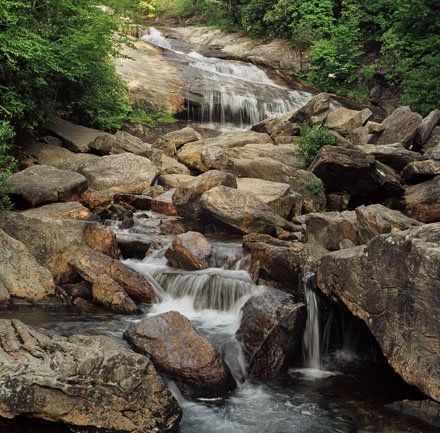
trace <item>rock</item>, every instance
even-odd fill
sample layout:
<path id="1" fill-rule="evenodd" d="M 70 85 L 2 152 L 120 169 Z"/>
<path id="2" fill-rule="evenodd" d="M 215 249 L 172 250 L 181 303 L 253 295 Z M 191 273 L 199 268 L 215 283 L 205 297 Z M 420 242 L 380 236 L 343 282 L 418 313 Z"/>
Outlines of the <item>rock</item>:
<path id="1" fill-rule="evenodd" d="M 316 242 L 324 248 L 330 251 L 335 251 L 341 249 L 341 243 L 345 240 L 349 240 L 355 245 L 359 244 L 357 221 L 356 213 L 353 211 L 346 211 L 342 212 L 311 213 L 306 216 L 306 228 L 307 238 L 309 242 Z"/>
<path id="2" fill-rule="evenodd" d="M 366 126 L 362 126 L 364 127 L 359 127 L 352 130 L 349 134 L 349 140 L 353 145 L 358 146 L 364 146 L 368 144 L 369 137 L 368 132 L 368 130 Z"/>
<path id="3" fill-rule="evenodd" d="M 399 401 L 392 403 L 391 407 L 400 411 L 404 413 L 424 420 L 436 426 L 440 426 L 440 403 L 430 399 L 426 399 L 422 400 L 405 400 Z"/>
<path id="4" fill-rule="evenodd" d="M 111 190 L 123 193 L 142 194 L 153 182 L 157 175 L 157 170 L 147 158 L 129 153 L 122 153 L 122 154 L 106 156 L 97 160 L 93 160 L 82 168 L 81 172 L 89 181 L 90 188 L 97 190 Z"/>
<path id="5" fill-rule="evenodd" d="M 177 131 L 173 131 L 161 137 L 154 143 L 154 147 L 159 149 L 163 151 L 167 156 L 173 157 L 182 146 L 188 143 L 203 139 L 201 135 L 191 127 L 186 127 Z"/>
<path id="6" fill-rule="evenodd" d="M 368 206 L 361 206 L 356 209 L 357 224 L 360 243 L 363 244 L 368 242 L 375 237 L 381 234 L 397 232 L 421 225 L 421 223 L 404 215 L 399 211 L 390 209 L 380 204 L 376 204 Z"/>
<path id="7" fill-rule="evenodd" d="M 427 223 L 440 221 L 440 175 L 431 180 L 408 187 L 405 192 L 403 199 L 404 212 L 410 217 L 423 222 Z"/>
<path id="8" fill-rule="evenodd" d="M 326 208 L 328 211 L 341 212 L 347 210 L 348 208 L 349 203 L 350 199 L 350 195 L 349 194 L 345 192 L 340 192 L 342 193 L 337 193 L 327 194 L 326 197 Z"/>
<path id="9" fill-rule="evenodd" d="M 190 175 L 180 174 L 168 174 L 164 175 L 159 176 L 159 183 L 166 188 L 178 188 L 186 186 L 186 185 L 194 179 L 194 177 Z"/>
<path id="10" fill-rule="evenodd" d="M 108 275 L 104 274 L 97 277 L 93 283 L 92 290 L 92 295 L 94 300 L 106 308 L 121 314 L 137 314 L 139 311 L 135 303 L 127 294 L 124 289 Z"/>
<path id="11" fill-rule="evenodd" d="M 184 165 L 180 163 L 175 159 L 156 149 L 151 150 L 153 151 L 145 152 L 142 156 L 148 157 L 158 170 L 161 175 L 175 174 L 184 175 L 190 175 L 190 170 Z"/>
<path id="12" fill-rule="evenodd" d="M 301 212 L 303 201 L 302 196 L 293 192 L 289 184 L 274 182 L 253 178 L 237 178 L 237 190 L 251 193 L 257 197 L 258 199 L 267 204 L 279 215 L 284 218 L 288 219 L 291 214 L 295 215 L 299 215 Z"/>
<path id="13" fill-rule="evenodd" d="M 101 155 L 110 155 L 126 153 L 140 154 L 151 149 L 151 145 L 144 142 L 140 139 L 126 132 L 119 131 L 112 135 L 106 135 L 97 137 L 94 141 L 89 144 L 90 149 Z"/>
<path id="14" fill-rule="evenodd" d="M 54 219 L 81 220 L 94 220 L 94 215 L 85 207 L 77 202 L 68 202 L 64 203 L 54 203 L 46 205 L 36 208 L 29 209 L 21 213 L 29 217 L 44 217 Z"/>
<path id="15" fill-rule="evenodd" d="M 88 247 L 83 247 L 76 250 L 69 259 L 69 263 L 81 277 L 93 284 L 97 281 L 100 276 L 106 275 L 118 284 L 130 297 L 139 302 L 151 302 L 155 297 L 154 286 L 155 282 L 151 279 L 133 270 L 122 263 L 92 249 Z"/>
<path id="16" fill-rule="evenodd" d="M 47 335 L 27 326 L 16 320 L 0 320 L 0 416 L 11 419 L 20 416 L 39 418 L 70 425 L 73 430 L 102 432 L 115 431 L 130 433 L 151 432 L 156 431 L 171 432 L 177 428 L 181 415 L 181 409 L 156 372 L 150 360 L 125 348 L 109 337 L 101 336 L 74 336 L 64 337 L 54 334 Z"/>
<path id="17" fill-rule="evenodd" d="M 307 315 L 305 305 L 301 303 L 295 304 L 288 294 L 272 289 L 247 301 L 242 310 L 242 318 L 240 326 L 236 334 L 236 338 L 242 345 L 247 365 L 247 370 L 250 377 L 258 378 L 263 377 L 275 377 L 285 372 L 299 356 L 301 352 L 302 338 Z"/>
<path id="18" fill-rule="evenodd" d="M 417 131 L 417 130 L 423 119 L 418 113 L 411 112 L 410 107 L 399 107 L 381 123 L 386 128 L 381 134 L 376 143 L 378 145 L 382 145 L 396 143 L 401 143 L 403 147 L 410 148 Z"/>
<path id="19" fill-rule="evenodd" d="M 385 130 L 385 126 L 380 123 L 369 121 L 366 124 L 367 129 L 369 134 L 378 134 L 384 131 Z"/>
<path id="20" fill-rule="evenodd" d="M 55 286 L 53 278 L 49 270 L 39 265 L 35 259 L 30 253 L 24 244 L 9 236 L 0 228 L 0 304 L 9 301 L 11 296 L 24 299 L 32 302 L 41 300 L 55 293 Z"/>
<path id="21" fill-rule="evenodd" d="M 71 300 L 79 297 L 86 300 L 90 300 L 93 298 L 92 291 L 92 285 L 88 282 L 84 280 L 78 283 L 64 284 L 61 286 L 58 286 L 57 290 L 59 295 L 60 291 L 60 287 L 62 288 L 63 294 L 66 298 L 67 301 Z"/>
<path id="22" fill-rule="evenodd" d="M 348 135 L 356 129 L 362 127 L 368 120 L 373 114 L 371 110 L 367 108 L 361 111 L 351 110 L 343 107 L 334 111 L 330 111 L 328 115 L 325 120 L 325 125 L 329 128 L 344 136 Z"/>
<path id="23" fill-rule="evenodd" d="M 209 266 L 209 261 L 212 251 L 212 247 L 205 237 L 199 233 L 192 231 L 176 236 L 173 241 L 171 246 L 166 251 L 165 256 L 169 261 L 173 267 L 189 270 L 198 270 L 207 269 Z"/>
<path id="24" fill-rule="evenodd" d="M 338 298 L 357 316 L 364 320 L 379 344 L 390 365 L 409 383 L 416 386 L 433 399 L 440 401 L 440 370 L 438 366 L 438 354 L 440 350 L 439 322 L 440 294 L 440 224 L 431 224 L 409 230 L 375 237 L 368 245 L 331 253 L 323 257 L 318 272 L 318 287 L 328 295 Z"/>
<path id="25" fill-rule="evenodd" d="M 179 215 L 186 218 L 197 218 L 200 214 L 200 198 L 203 193 L 215 187 L 222 185 L 233 188 L 237 187 L 236 179 L 232 174 L 215 170 L 212 170 L 193 178 L 190 182 L 186 183 L 183 187 L 177 188 L 173 195 L 173 203 Z"/>
<path id="26" fill-rule="evenodd" d="M 163 193 L 152 199 L 151 204 L 151 210 L 154 212 L 172 216 L 177 216 L 178 214 L 173 202 L 173 196 L 176 190 L 170 190 Z"/>
<path id="27" fill-rule="evenodd" d="M 124 337 L 128 340 L 135 350 L 146 355 L 152 360 L 156 367 L 167 374 L 178 383 L 180 389 L 187 395 L 197 398 L 211 398 L 221 396 L 234 388 L 235 383 L 228 368 L 210 342 L 205 338 L 198 334 L 189 320 L 177 312 L 172 311 L 144 319 L 134 324 L 124 333 Z"/>
<path id="28" fill-rule="evenodd" d="M 141 260 L 144 259 L 151 246 L 151 244 L 154 242 L 149 240 L 143 235 L 138 234 L 134 233 L 117 233 L 116 238 L 118 246 L 124 259 L 133 258 Z"/>
<path id="29" fill-rule="evenodd" d="M 256 198 L 253 194 L 224 186 L 220 186 L 209 190 L 201 196 L 200 203 L 202 210 L 209 216 L 237 230 L 242 233 L 248 233 L 252 232 L 273 234 L 281 230 L 285 230 L 292 231 L 293 225 L 278 215 L 265 203 Z"/>
<path id="30" fill-rule="evenodd" d="M 78 200 L 81 193 L 87 189 L 88 184 L 87 180 L 84 176 L 70 171 L 60 170 L 53 167 L 45 166 L 33 166 L 10 176 L 7 182 L 11 198 L 16 205 L 22 208 L 33 207 L 43 204 L 57 202 L 74 201 Z"/>
<path id="31" fill-rule="evenodd" d="M 440 120 L 440 110 L 437 109 L 430 112 L 428 116 L 425 117 L 418 127 L 414 139 L 414 143 L 417 148 L 421 149 L 430 136 L 436 126 Z"/>
<path id="32" fill-rule="evenodd" d="M 253 131 L 261 132 L 269 134 L 273 138 L 279 136 L 297 135 L 300 125 L 305 122 L 312 126 L 322 124 L 325 120 L 328 114 L 330 105 L 330 100 L 329 95 L 325 93 L 321 93 L 312 98 L 309 102 L 298 110 L 294 112 L 287 113 L 281 116 L 269 118 L 252 127 Z"/>
<path id="33" fill-rule="evenodd" d="M 90 189 L 83 193 L 81 197 L 81 201 L 86 207 L 90 209 L 95 213 L 99 214 L 108 209 L 112 207 L 115 203 L 114 197 L 118 193 L 115 191 L 111 191 L 107 190 L 101 191 L 96 191 Z"/>
<path id="34" fill-rule="evenodd" d="M 418 183 L 426 181 L 440 175 L 440 161 L 434 160 L 426 160 L 422 161 L 409 162 L 402 171 L 401 175 L 404 180 L 408 183 Z"/>
<path id="35" fill-rule="evenodd" d="M 107 133 L 94 129 L 78 125 L 60 118 L 55 118 L 49 127 L 49 131 L 53 133 L 62 140 L 65 147 L 76 153 L 86 153 L 90 151 L 89 145 L 98 137 L 108 135 Z"/>
<path id="36" fill-rule="evenodd" d="M 424 144 L 422 148 L 423 153 L 426 155 L 427 152 L 431 152 L 435 149 L 440 149 L 440 126 L 435 126 L 430 136 Z M 438 158 L 433 158 L 436 159 L 440 159 Z M 430 157 L 432 156 L 427 156 Z"/>
<path id="37" fill-rule="evenodd" d="M 415 161 L 419 161 L 423 159 L 421 154 L 405 149 L 399 142 L 394 144 L 380 145 L 371 145 L 371 144 L 364 146 L 359 150 L 374 156 L 376 160 L 381 162 L 386 165 L 393 168 L 398 171 L 400 171 L 408 164 Z"/>
<path id="38" fill-rule="evenodd" d="M 22 214 L 11 212 L 1 212 L 0 217 L 0 227 L 8 234 L 24 244 L 35 258 L 39 264 L 49 269 L 52 273 L 56 282 L 60 284 L 69 280 L 72 275 L 72 270 L 69 264 L 70 254 L 79 247 L 87 246 L 111 257 L 118 258 L 119 254 L 114 233 L 110 230 L 97 223 L 85 221 L 61 220 L 56 220 L 45 218 L 28 217 Z"/>
<path id="39" fill-rule="evenodd" d="M 296 169 L 269 158 L 259 158 L 251 160 L 232 160 L 228 168 L 239 178 L 257 178 L 269 181 L 289 184 L 294 192 L 303 196 L 303 208 L 305 212 L 310 212 L 325 206 L 325 196 L 322 182 L 311 172 L 300 169 Z"/>
<path id="40" fill-rule="evenodd" d="M 75 156 L 71 158 L 62 161 L 53 165 L 57 168 L 61 170 L 66 170 L 75 172 L 79 173 L 85 165 L 93 160 L 97 161 L 100 157 L 99 156 L 85 153 L 77 153 L 79 154 L 74 154 Z"/>

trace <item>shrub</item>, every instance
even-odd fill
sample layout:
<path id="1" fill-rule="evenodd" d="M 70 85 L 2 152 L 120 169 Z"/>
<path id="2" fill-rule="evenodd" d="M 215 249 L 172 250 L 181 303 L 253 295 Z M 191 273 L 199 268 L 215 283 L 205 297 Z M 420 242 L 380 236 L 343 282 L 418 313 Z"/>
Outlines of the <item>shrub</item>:
<path id="1" fill-rule="evenodd" d="M 322 183 L 320 179 L 318 178 L 312 178 L 307 181 L 303 182 L 302 186 L 313 194 L 319 194 L 319 191 L 320 193 L 322 187 Z"/>
<path id="2" fill-rule="evenodd" d="M 14 134 L 10 125 L 8 122 L 2 121 L 0 124 L 0 210 L 6 210 L 11 207 L 11 203 L 8 195 L 7 182 L 8 177 L 11 175 L 12 171 L 15 166 L 16 162 L 14 158 L 8 154 L 9 146 Z"/>
<path id="3" fill-rule="evenodd" d="M 155 128 L 159 123 L 166 124 L 173 124 L 179 121 L 172 115 L 164 113 L 146 113 L 144 110 L 137 108 L 130 113 L 128 117 L 130 121 L 138 123 L 146 123 L 149 128 Z"/>
<path id="4" fill-rule="evenodd" d="M 328 129 L 323 126 L 316 126 L 312 127 L 305 123 L 300 126 L 300 138 L 298 142 L 298 148 L 297 155 L 303 160 L 306 165 L 309 165 L 315 158 L 322 146 L 327 145 L 333 145 L 336 143 L 336 139 L 329 133 Z"/>

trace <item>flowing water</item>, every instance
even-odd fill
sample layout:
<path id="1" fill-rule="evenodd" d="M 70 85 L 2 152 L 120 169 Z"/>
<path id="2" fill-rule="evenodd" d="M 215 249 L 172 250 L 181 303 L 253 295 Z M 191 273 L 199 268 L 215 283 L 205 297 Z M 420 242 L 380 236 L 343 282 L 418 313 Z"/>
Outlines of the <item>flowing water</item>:
<path id="1" fill-rule="evenodd" d="M 123 230 L 114 225 L 114 231 L 132 232 L 151 240 L 152 250 L 144 260 L 128 259 L 124 263 L 155 281 L 157 300 L 153 305 L 144 305 L 140 314 L 136 316 L 81 312 L 74 308 L 46 307 L 22 307 L 0 312 L 0 318 L 17 318 L 30 325 L 56 331 L 65 335 L 77 333 L 110 335 L 123 343 L 122 335 L 129 325 L 145 317 L 169 311 L 177 311 L 189 318 L 197 329 L 216 346 L 230 368 L 237 383 L 237 389 L 220 402 L 186 401 L 172 381 L 168 384 L 183 408 L 183 416 L 180 431 L 185 433 L 399 433 L 435 432 L 435 428 L 413 418 L 404 416 L 385 405 L 409 395 L 409 390 L 383 361 L 377 362 L 370 357 L 359 357 L 347 350 L 355 346 L 348 346 L 336 356 L 323 356 L 322 348 L 329 335 L 331 326 L 320 323 L 320 305 L 314 287 L 312 274 L 304 273 L 302 282 L 308 311 L 308 317 L 304 339 L 304 365 L 273 381 L 259 382 L 247 378 L 242 348 L 234 338 L 241 321 L 240 309 L 249 298 L 270 288 L 254 284 L 249 274 L 249 255 L 241 248 L 241 239 L 209 237 L 213 250 L 209 269 L 193 272 L 182 271 L 169 266 L 164 254 L 174 237 L 166 228 L 172 218 L 150 212 L 136 214 L 134 228 Z M 272 114 L 285 112 L 303 104 L 309 96 L 299 94 L 280 87 L 271 82 L 265 73 L 254 66 L 204 57 L 192 52 L 191 48 L 163 38 L 157 31 L 150 31 L 144 39 L 171 52 L 173 57 L 200 71 L 196 76 L 204 78 L 204 85 L 200 88 L 212 88 L 202 94 L 201 111 L 203 120 L 232 121 L 238 126 L 260 120 Z M 66 431 L 65 427 L 36 422 L 0 420 L 0 433 L 61 433 Z M 321 328 L 326 330 L 321 338 Z"/>

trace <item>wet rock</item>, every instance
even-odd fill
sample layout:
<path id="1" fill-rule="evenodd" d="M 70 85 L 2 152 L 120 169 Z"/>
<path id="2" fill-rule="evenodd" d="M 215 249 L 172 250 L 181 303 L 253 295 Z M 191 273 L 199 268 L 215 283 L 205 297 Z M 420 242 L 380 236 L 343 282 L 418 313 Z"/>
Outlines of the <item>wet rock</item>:
<path id="1" fill-rule="evenodd" d="M 67 300 L 71 300 L 77 298 L 82 298 L 86 300 L 90 300 L 93 298 L 92 291 L 92 285 L 88 282 L 84 280 L 78 283 L 63 284 L 62 286 L 58 286 L 57 289 L 58 294 L 60 293 L 60 289 L 62 290 L 62 294 Z"/>
<path id="2" fill-rule="evenodd" d="M 186 183 L 183 187 L 177 188 L 173 195 L 173 203 L 179 215 L 186 218 L 197 218 L 201 212 L 200 203 L 200 198 L 203 193 L 215 187 L 223 185 L 228 187 L 235 188 L 238 186 L 235 178 L 232 174 L 215 170 L 211 170 L 199 176 L 193 178 L 190 182 Z"/>
<path id="3" fill-rule="evenodd" d="M 68 282 L 72 275 L 72 269 L 69 264 L 70 254 L 79 247 L 86 246 L 114 258 L 118 258 L 119 254 L 114 233 L 101 225 L 93 222 L 68 220 L 56 220 L 45 218 L 28 217 L 14 212 L 1 212 L 0 217 L 0 227 L 8 234 L 24 244 L 35 258 L 39 264 L 49 269 L 57 283 Z"/>
<path id="4" fill-rule="evenodd" d="M 418 127 L 414 139 L 414 143 L 417 148 L 421 149 L 430 136 L 436 126 L 440 120 L 440 110 L 437 109 L 430 112 L 423 120 Z"/>
<path id="5" fill-rule="evenodd" d="M 419 126 L 422 122 L 423 118 L 417 113 L 411 112 L 410 107 L 399 107 L 381 123 L 386 128 L 381 134 L 376 143 L 378 145 L 382 145 L 396 143 L 401 143 L 403 147 L 410 148 Z"/>
<path id="6" fill-rule="evenodd" d="M 55 286 L 53 278 L 49 270 L 41 266 L 30 253 L 24 244 L 6 234 L 3 230 L 0 229 L 0 304 L 8 302 L 11 296 L 28 300 L 32 302 L 41 300 L 55 293 Z"/>
<path id="7" fill-rule="evenodd" d="M 392 403 L 392 407 L 406 414 L 417 417 L 437 426 L 440 426 L 440 403 L 430 399 L 425 399 L 423 400 L 405 400 L 399 401 Z"/>
<path id="8" fill-rule="evenodd" d="M 254 194 L 258 199 L 267 204 L 279 215 L 284 218 L 288 219 L 291 214 L 295 215 L 299 215 L 301 212 L 303 201 L 301 195 L 293 192 L 289 184 L 274 182 L 253 178 L 237 178 L 237 190 L 247 192 Z"/>
<path id="9" fill-rule="evenodd" d="M 408 183 L 418 183 L 426 181 L 440 175 L 440 161 L 432 160 L 426 160 L 422 161 L 411 162 L 407 165 L 406 165 L 401 174 L 402 178 Z"/>
<path id="10" fill-rule="evenodd" d="M 111 155 L 125 153 L 139 154 L 148 150 L 151 149 L 151 145 L 142 141 L 142 140 L 124 131 L 119 131 L 112 135 L 106 135 L 97 137 L 94 141 L 89 144 L 90 149 L 102 155 Z"/>
<path id="11" fill-rule="evenodd" d="M 164 152 L 167 156 L 174 157 L 178 150 L 184 145 L 191 142 L 197 141 L 202 139 L 202 135 L 190 127 L 186 127 L 177 131 L 173 131 L 161 137 L 154 143 L 153 147 L 157 148 Z"/>
<path id="12" fill-rule="evenodd" d="M 99 432 L 117 431 L 127 433 L 135 433 L 159 431 L 170 432 L 177 428 L 181 415 L 181 411 L 177 403 L 165 386 L 148 359 L 125 348 L 109 337 L 101 336 L 74 336 L 64 337 L 54 334 L 48 335 L 31 328 L 16 320 L 0 320 L 0 416 L 11 419 L 20 416 L 38 418 L 66 424 L 76 431 Z"/>
<path id="13" fill-rule="evenodd" d="M 178 215 L 177 211 L 173 202 L 173 196 L 176 190 L 170 190 L 163 193 L 152 199 L 151 204 L 151 211 L 167 215 L 174 216 Z"/>
<path id="14" fill-rule="evenodd" d="M 360 243 L 362 244 L 368 242 L 375 237 L 381 234 L 397 232 L 421 225 L 421 223 L 411 218 L 409 218 L 399 211 L 390 209 L 380 204 L 375 204 L 368 206 L 361 206 L 356 209 L 357 225 Z"/>
<path id="15" fill-rule="evenodd" d="M 404 212 L 410 217 L 423 222 L 427 223 L 440 221 L 440 175 L 431 180 L 408 187 L 405 192 L 403 199 Z"/>
<path id="16" fill-rule="evenodd" d="M 186 233 L 176 236 L 173 241 L 171 246 L 166 251 L 165 255 L 173 267 L 175 267 L 187 270 L 196 270 L 207 269 L 209 266 L 209 261 L 212 251 L 212 247 L 205 237 L 199 233 L 190 231 Z"/>
<path id="17" fill-rule="evenodd" d="M 187 184 L 194 179 L 194 177 L 190 175 L 180 174 L 168 174 L 164 175 L 159 176 L 159 183 L 166 188 L 176 188 L 183 187 Z"/>
<path id="18" fill-rule="evenodd" d="M 90 151 L 90 143 L 94 141 L 97 137 L 109 135 L 105 132 L 75 124 L 60 118 L 55 118 L 49 127 L 49 131 L 54 134 L 62 140 L 65 147 L 76 153 L 86 153 Z"/>
<path id="19" fill-rule="evenodd" d="M 305 122 L 311 125 L 319 125 L 323 123 L 328 115 L 330 104 L 329 94 L 322 93 L 312 98 L 309 102 L 298 110 L 294 112 L 287 113 L 281 116 L 274 117 L 267 119 L 260 123 L 251 127 L 253 131 L 261 132 L 269 134 L 271 137 L 293 135 L 297 135 L 301 124 Z"/>
<path id="20" fill-rule="evenodd" d="M 239 178 L 256 178 L 274 182 L 289 184 L 294 192 L 303 196 L 303 211 L 310 212 L 318 208 L 323 208 L 325 205 L 325 198 L 323 185 L 317 177 L 311 172 L 289 166 L 269 158 L 259 158 L 251 160 L 232 160 L 229 169 Z"/>
<path id="21" fill-rule="evenodd" d="M 11 198 L 17 205 L 22 208 L 33 207 L 44 204 L 56 202 L 76 201 L 87 188 L 88 184 L 87 180 L 84 176 L 70 171 L 62 170 L 47 166 L 32 166 L 11 176 L 7 181 L 7 183 Z"/>
<path id="22" fill-rule="evenodd" d="M 104 307 L 120 314 L 137 314 L 139 311 L 134 301 L 130 298 L 122 287 L 108 275 L 104 274 L 97 277 L 93 283 L 92 292 L 93 300 Z"/>
<path id="23" fill-rule="evenodd" d="M 45 217 L 55 219 L 80 220 L 93 220 L 95 217 L 90 210 L 85 207 L 77 202 L 67 202 L 65 203 L 54 203 L 35 208 L 32 208 L 22 212 L 25 215 L 31 217 Z"/>
<path id="24" fill-rule="evenodd" d="M 325 120 L 325 125 L 329 128 L 344 136 L 348 135 L 356 129 L 362 127 L 368 120 L 373 114 L 371 110 L 367 108 L 361 111 L 352 110 L 342 107 L 329 113 Z"/>
<path id="25" fill-rule="evenodd" d="M 362 147 L 361 150 L 369 154 L 374 156 L 376 160 L 399 171 L 400 171 L 408 164 L 415 161 L 419 161 L 424 158 L 418 153 L 405 149 L 399 142 L 394 144 L 382 145 L 367 145 Z"/>
<path id="26" fill-rule="evenodd" d="M 130 297 L 139 302 L 151 302 L 155 297 L 154 286 L 154 282 L 150 279 L 131 269 L 122 263 L 92 249 L 87 247 L 82 247 L 73 252 L 70 257 L 69 263 L 80 276 L 94 285 L 100 276 L 106 275 L 118 284 Z"/>
<path id="27" fill-rule="evenodd" d="M 134 233 L 117 233 L 116 238 L 118 246 L 124 259 L 133 258 L 143 260 L 150 248 L 153 241 L 148 239 L 146 240 L 145 236 Z"/>
<path id="28" fill-rule="evenodd" d="M 243 233 L 250 233 L 252 232 L 274 234 L 281 230 L 293 231 L 293 225 L 275 213 L 270 206 L 256 198 L 253 194 L 224 186 L 220 186 L 209 190 L 203 194 L 200 200 L 200 204 L 203 211 L 208 217 L 212 217 L 217 220 Z"/>
<path id="29" fill-rule="evenodd" d="M 157 170 L 149 160 L 141 156 L 128 153 L 124 153 L 116 155 L 112 155 L 93 160 L 81 169 L 81 173 L 88 179 L 90 188 L 97 190 L 113 190 L 121 193 L 138 194 L 142 194 L 153 182 L 157 175 Z"/>
<path id="30" fill-rule="evenodd" d="M 289 295 L 277 290 L 269 290 L 262 294 L 251 298 L 243 307 L 241 324 L 236 334 L 236 338 L 243 346 L 249 376 L 257 378 L 264 377 L 274 377 L 285 372 L 299 356 L 301 351 L 302 338 L 306 320 L 306 308 L 304 304 L 300 303 L 295 304 Z"/>
<path id="31" fill-rule="evenodd" d="M 433 399 L 440 401 L 440 371 L 438 367 L 438 355 L 440 348 L 438 313 L 440 306 L 440 224 L 430 224 L 413 229 L 392 234 L 386 234 L 375 237 L 367 245 L 331 253 L 323 257 L 318 272 L 318 287 L 328 295 L 340 299 L 357 316 L 364 320 L 379 344 L 390 365 L 400 374 L 405 381 L 416 386 Z"/>
<path id="32" fill-rule="evenodd" d="M 342 248 L 341 244 L 347 240 L 351 241 L 355 246 L 359 244 L 357 221 L 356 213 L 353 211 L 346 211 L 342 212 L 311 213 L 306 216 L 306 231 L 308 241 L 317 243 L 329 251 L 335 251 Z"/>
<path id="33" fill-rule="evenodd" d="M 177 382 L 181 390 L 187 395 L 197 398 L 212 398 L 220 396 L 235 388 L 235 383 L 228 368 L 210 342 L 205 338 L 198 334 L 189 320 L 177 312 L 173 311 L 144 319 L 134 324 L 124 333 L 124 337 L 128 340 L 135 350 L 148 356 L 153 362 L 157 368 L 164 372 Z"/>
<path id="34" fill-rule="evenodd" d="M 114 200 L 119 203 L 126 207 L 128 206 L 140 210 L 150 210 L 151 204 L 151 197 L 146 195 L 121 194 L 114 194 Z"/>

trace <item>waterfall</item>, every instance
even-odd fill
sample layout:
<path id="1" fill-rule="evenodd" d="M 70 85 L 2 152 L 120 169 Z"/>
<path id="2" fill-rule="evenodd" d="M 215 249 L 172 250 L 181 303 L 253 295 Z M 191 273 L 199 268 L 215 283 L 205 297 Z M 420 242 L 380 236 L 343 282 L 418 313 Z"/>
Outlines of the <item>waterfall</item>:
<path id="1" fill-rule="evenodd" d="M 304 272 L 301 277 L 307 308 L 307 318 L 303 341 L 305 360 L 307 367 L 320 370 L 322 366 L 321 354 L 320 327 L 319 312 L 318 299 L 315 290 L 315 273 L 311 272 Z"/>

